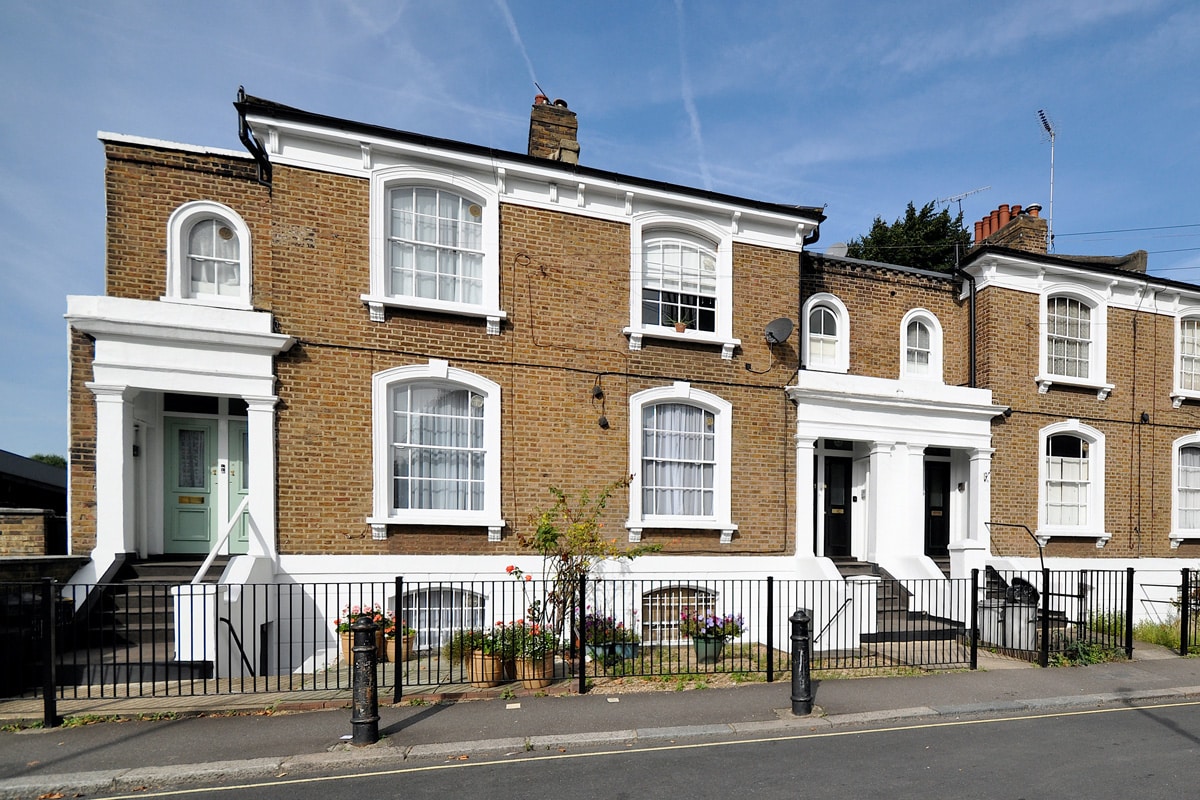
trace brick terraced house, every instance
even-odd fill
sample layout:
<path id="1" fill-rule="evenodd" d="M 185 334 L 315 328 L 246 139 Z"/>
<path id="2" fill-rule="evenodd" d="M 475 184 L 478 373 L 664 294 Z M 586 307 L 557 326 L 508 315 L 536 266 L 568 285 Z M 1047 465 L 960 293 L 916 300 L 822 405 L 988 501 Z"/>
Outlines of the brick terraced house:
<path id="1" fill-rule="evenodd" d="M 662 546 L 661 552 L 620 566 L 637 576 L 840 578 L 854 562 L 870 562 L 898 578 L 960 577 L 985 566 L 1036 567 L 1040 542 L 1049 561 L 1079 565 L 1178 564 L 1200 553 L 1200 287 L 1149 277 L 1140 263 L 1049 255 L 1039 209 L 1002 206 L 976 229 L 977 245 L 950 274 L 815 254 L 822 209 L 755 201 L 581 166 L 575 112 L 540 95 L 531 109 L 528 154 L 507 152 L 324 116 L 239 94 L 236 107 L 247 154 L 104 133 L 108 225 L 105 295 L 70 298 L 71 549 L 93 557 L 80 582 L 110 578 L 123 562 L 167 553 L 200 558 L 215 548 L 231 555 L 222 583 L 494 577 L 527 553 L 516 540 L 556 485 L 574 494 L 632 474 L 632 485 L 610 503 L 604 523 L 613 536 Z"/>

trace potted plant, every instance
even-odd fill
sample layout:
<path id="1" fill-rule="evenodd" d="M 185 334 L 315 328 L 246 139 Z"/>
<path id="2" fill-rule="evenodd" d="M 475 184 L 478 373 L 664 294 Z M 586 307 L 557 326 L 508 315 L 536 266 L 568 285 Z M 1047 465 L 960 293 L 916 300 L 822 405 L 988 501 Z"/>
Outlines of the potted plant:
<path id="1" fill-rule="evenodd" d="M 384 650 L 383 646 L 384 628 L 386 617 L 380 605 L 370 606 L 348 606 L 343 608 L 340 615 L 335 621 L 336 632 L 340 635 L 343 659 L 348 664 L 352 663 L 353 646 L 351 628 L 354 622 L 361 618 L 370 618 L 376 625 L 376 649 L 377 657 L 382 657 Z"/>
<path id="2" fill-rule="evenodd" d="M 637 658 L 640 646 L 640 636 L 636 630 L 636 612 L 632 612 L 635 618 L 633 625 L 627 627 L 623 621 L 617 623 L 613 630 L 613 640 L 612 653 L 615 658 L 623 660 Z"/>
<path id="3" fill-rule="evenodd" d="M 615 633 L 617 622 L 613 616 L 603 615 L 589 610 L 581 617 L 580 628 L 582 635 L 582 641 L 589 660 L 605 662 L 611 653 L 612 646 L 615 640 Z"/>
<path id="4" fill-rule="evenodd" d="M 385 660 L 392 663 L 397 663 L 397 654 L 400 662 L 406 661 L 410 658 L 412 642 L 416 632 L 403 620 L 397 622 L 394 612 L 388 612 L 384 617 L 383 629 Z"/>
<path id="5" fill-rule="evenodd" d="M 607 664 L 616 660 L 636 657 L 640 643 L 640 637 L 632 627 L 627 627 L 624 622 L 611 615 L 603 615 L 589 611 L 582 616 L 581 627 L 583 634 L 583 643 L 590 659 L 603 662 Z"/>
<path id="6" fill-rule="evenodd" d="M 674 326 L 676 332 L 682 333 L 692 326 L 694 321 L 692 315 L 682 311 L 676 311 L 665 314 L 666 324 Z"/>
<path id="7" fill-rule="evenodd" d="M 698 663 L 711 664 L 720 660 L 725 642 L 742 634 L 744 622 L 741 615 L 728 615 L 720 616 L 710 613 L 700 613 L 693 610 L 683 610 L 680 619 L 680 632 L 692 639 Z"/>
<path id="8" fill-rule="evenodd" d="M 501 621 L 490 630 L 468 629 L 457 631 L 446 645 L 447 655 L 450 659 L 465 661 L 469 680 L 474 687 L 487 688 L 497 686 L 504 678 L 506 643 L 510 638 Z"/>
<path id="9" fill-rule="evenodd" d="M 515 674 L 526 689 L 535 689 L 547 687 L 554 680 L 555 666 L 555 654 L 557 650 L 557 639 L 551 631 L 546 630 L 538 623 L 527 623 L 523 620 L 519 620 L 507 628 L 512 646 L 511 652 L 515 655 Z"/>

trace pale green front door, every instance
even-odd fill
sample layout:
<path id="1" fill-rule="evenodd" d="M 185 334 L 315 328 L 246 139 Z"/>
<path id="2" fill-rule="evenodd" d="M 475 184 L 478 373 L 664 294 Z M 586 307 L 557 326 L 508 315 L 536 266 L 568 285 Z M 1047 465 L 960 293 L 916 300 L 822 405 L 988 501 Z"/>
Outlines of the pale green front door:
<path id="1" fill-rule="evenodd" d="M 224 525 L 248 494 L 248 433 L 246 419 L 194 419 L 166 417 L 164 451 L 164 553 L 207 554 L 220 537 Z M 226 552 L 238 554 L 248 552 L 248 510 L 239 518 L 232 528 Z M 225 430 L 226 448 L 220 448 L 220 432 Z"/>
<path id="2" fill-rule="evenodd" d="M 164 527 L 164 551 L 168 553 L 208 554 L 215 539 L 217 522 L 214 512 L 218 457 L 216 445 L 217 420 L 167 418 L 165 426 Z"/>
<path id="3" fill-rule="evenodd" d="M 248 476 L 249 454 L 247 422 L 243 420 L 230 420 L 228 424 L 229 464 L 229 498 L 226 519 L 231 517 L 248 494 Z M 232 528 L 229 544 L 229 552 L 236 554 L 248 553 L 248 527 L 247 522 L 250 512 L 246 509 Z"/>

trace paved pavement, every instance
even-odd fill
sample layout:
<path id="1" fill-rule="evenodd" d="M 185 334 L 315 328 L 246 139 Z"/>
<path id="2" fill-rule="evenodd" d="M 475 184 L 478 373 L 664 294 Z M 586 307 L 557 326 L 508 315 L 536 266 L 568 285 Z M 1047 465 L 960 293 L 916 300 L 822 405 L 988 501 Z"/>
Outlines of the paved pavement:
<path id="1" fill-rule="evenodd" d="M 530 750 L 576 750 L 598 746 L 640 744 L 708 737 L 784 735 L 839 726 L 922 718 L 952 718 L 996 712 L 1020 712 L 1200 698 L 1200 658 L 1183 658 L 1147 644 L 1136 649 L 1134 660 L 1085 667 L 1044 669 L 980 653 L 980 670 L 916 676 L 815 681 L 813 715 L 792 715 L 788 675 L 781 681 L 702 690 L 631 692 L 628 686 L 596 689 L 583 696 L 571 692 L 572 684 L 555 685 L 545 695 L 517 692 L 484 699 L 380 706 L 380 743 L 356 748 L 344 740 L 352 730 L 346 695 L 222 695 L 196 698 L 132 699 L 89 702 L 90 713 L 132 716 L 170 710 L 180 715 L 168 720 L 108 722 L 77 727 L 0 733 L 0 798 L 34 798 L 59 792 L 66 796 L 106 794 L 216 780 L 267 780 L 283 774 L 308 774 L 523 753 Z M 40 704 L 0 701 L 0 722 L 39 717 Z"/>

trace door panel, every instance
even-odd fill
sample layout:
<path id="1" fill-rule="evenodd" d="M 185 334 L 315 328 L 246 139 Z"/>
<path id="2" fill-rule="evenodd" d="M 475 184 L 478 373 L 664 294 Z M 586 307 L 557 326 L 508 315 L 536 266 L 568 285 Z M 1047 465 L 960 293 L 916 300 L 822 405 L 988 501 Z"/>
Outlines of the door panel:
<path id="1" fill-rule="evenodd" d="M 247 422 L 240 420 L 230 420 L 228 427 L 229 449 L 229 499 L 226 518 L 233 514 L 248 494 L 248 468 L 249 456 Z M 249 514 L 247 509 L 237 522 L 231 532 L 228 551 L 232 554 L 243 554 L 248 552 L 248 528 L 247 521 Z"/>
<path id="2" fill-rule="evenodd" d="M 926 461 L 924 466 L 925 498 L 925 554 L 932 557 L 948 556 L 950 505 L 950 466 L 947 462 L 933 461 Z"/>
<path id="3" fill-rule="evenodd" d="M 825 539 L 824 556 L 829 557 L 842 557 L 851 555 L 851 484 L 852 459 L 843 457 L 826 456 L 824 474 L 825 483 L 824 520 L 824 531 Z"/>
<path id="4" fill-rule="evenodd" d="M 215 528 L 213 508 L 216 493 L 214 480 L 217 462 L 216 443 L 216 422 L 211 420 L 189 420 L 169 418 L 165 422 L 164 531 L 164 550 L 169 553 L 207 553 L 211 547 Z"/>

